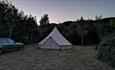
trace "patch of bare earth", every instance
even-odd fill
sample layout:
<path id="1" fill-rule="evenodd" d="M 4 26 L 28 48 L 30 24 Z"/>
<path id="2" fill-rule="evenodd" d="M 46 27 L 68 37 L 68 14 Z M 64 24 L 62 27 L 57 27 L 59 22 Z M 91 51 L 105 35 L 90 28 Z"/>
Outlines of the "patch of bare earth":
<path id="1" fill-rule="evenodd" d="M 106 64 L 101 62 L 96 59 L 96 50 L 93 49 L 95 48 L 89 47 L 77 46 L 73 46 L 74 48 L 70 50 L 65 50 L 61 51 L 55 50 L 47 50 L 39 49 L 39 50 L 34 47 L 32 46 L 34 45 L 27 45 L 24 50 L 20 51 L 16 51 L 7 53 L 0 55 L 0 70 L 114 70 L 114 69 L 110 67 Z"/>

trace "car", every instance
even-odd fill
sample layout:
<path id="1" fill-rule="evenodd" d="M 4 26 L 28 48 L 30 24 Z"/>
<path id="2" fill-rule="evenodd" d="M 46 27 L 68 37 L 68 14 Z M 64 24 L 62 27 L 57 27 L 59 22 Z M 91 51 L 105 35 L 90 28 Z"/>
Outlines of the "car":
<path id="1" fill-rule="evenodd" d="M 0 38 L 0 54 L 4 53 L 5 52 L 17 50 L 21 50 L 24 49 L 24 44 L 19 42 L 17 42 L 10 38 Z"/>

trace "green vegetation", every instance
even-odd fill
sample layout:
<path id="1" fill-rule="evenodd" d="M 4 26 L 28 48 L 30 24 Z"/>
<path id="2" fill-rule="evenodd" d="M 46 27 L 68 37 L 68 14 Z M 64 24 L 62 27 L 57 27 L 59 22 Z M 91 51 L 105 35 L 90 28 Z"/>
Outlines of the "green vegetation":
<path id="1" fill-rule="evenodd" d="M 106 24 L 103 24 L 104 27 L 106 27 L 102 29 L 104 30 L 99 32 L 101 38 L 100 38 L 101 40 L 100 45 L 99 43 L 97 50 L 98 48 L 97 52 L 98 50 L 97 58 L 102 61 L 107 63 L 113 67 L 115 67 L 115 32 L 114 34 L 115 30 L 115 22 L 114 24 L 115 19 L 111 18 L 112 19 L 106 19 Z M 108 24 L 107 22 L 108 20 Z"/>
<path id="2" fill-rule="evenodd" d="M 57 24 L 53 23 L 50 23 L 49 20 L 48 14 L 45 14 L 42 18 L 41 16 L 40 25 L 37 25 L 36 18 L 31 15 L 25 15 L 23 11 L 19 12 L 19 10 L 13 5 L 6 1 L 0 1 L 0 37 L 7 37 L 12 38 L 17 41 L 22 42 L 26 44 L 31 43 L 37 43 L 46 37 L 52 30 L 56 25 L 57 27 L 62 34 L 73 44 L 76 45 L 98 45 L 99 43 L 99 46 L 97 46 L 98 51 L 97 58 L 106 62 L 112 66 L 115 67 L 115 47 L 115 17 L 103 18 L 101 17 L 103 16 L 96 16 L 96 20 L 84 20 L 82 16 L 81 18 L 74 21 L 66 21 L 62 23 Z M 110 37 L 110 39 L 107 38 Z"/>
<path id="3" fill-rule="evenodd" d="M 104 35 L 111 33 L 114 27 L 113 25 L 114 21 L 115 18 L 107 18 L 101 19 L 103 18 L 95 16 L 97 20 L 84 20 L 83 17 L 75 21 L 66 21 L 62 23 L 58 24 L 52 23 L 49 22 L 49 19 L 48 14 L 46 14 L 42 17 L 41 18 L 40 22 L 40 26 L 37 25 L 36 18 L 31 16 L 32 15 L 23 15 L 25 14 L 21 11 L 20 13 L 16 7 L 8 2 L 2 1 L 0 1 L 0 19 L 0 37 L 9 37 L 21 42 L 26 43 L 36 43 L 40 41 L 50 33 L 55 26 L 57 26 L 61 33 L 73 44 L 78 44 L 87 45 L 98 44 L 103 36 Z M 112 25 L 112 29 L 111 27 Z"/>
<path id="4" fill-rule="evenodd" d="M 40 23 L 40 26 L 48 25 L 49 23 L 49 19 L 48 14 L 46 14 L 42 17 L 41 18 L 41 19 L 39 23 Z"/>
<path id="5" fill-rule="evenodd" d="M 27 43 L 31 43 L 35 41 L 36 38 L 35 37 L 33 41 L 33 38 L 31 38 L 36 36 L 38 32 L 37 30 L 38 24 L 37 26 L 36 18 L 31 16 L 32 15 L 27 16 L 29 15 L 24 15 L 23 11 L 19 12 L 17 8 L 15 8 L 15 6 L 6 1 L 0 1 L 0 37 L 9 37 L 21 42 Z"/>
<path id="6" fill-rule="evenodd" d="M 100 60 L 101 60 L 107 63 L 113 67 L 115 67 L 115 35 L 111 35 L 113 36 L 109 36 L 104 40 L 100 43 L 98 50 L 97 58 Z"/>

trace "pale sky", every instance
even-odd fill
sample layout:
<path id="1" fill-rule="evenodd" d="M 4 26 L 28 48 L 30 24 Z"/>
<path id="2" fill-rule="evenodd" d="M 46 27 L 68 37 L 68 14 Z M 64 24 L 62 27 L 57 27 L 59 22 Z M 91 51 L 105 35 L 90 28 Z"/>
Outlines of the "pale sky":
<path id="1" fill-rule="evenodd" d="M 96 14 L 97 15 L 100 16 L 98 15 L 103 15 L 103 17 L 115 17 L 115 0 L 9 0 L 7 1 L 12 1 L 12 4 L 16 6 L 16 8 L 20 9 L 18 10 L 23 10 L 25 14 L 29 14 L 28 15 L 30 14 L 37 17 L 38 25 L 39 23 L 39 21 L 42 15 L 43 16 L 44 14 L 48 14 L 50 19 L 50 22 L 59 23 L 57 22 L 71 21 L 75 21 L 75 20 L 80 18 L 82 16 L 86 19 L 95 19 Z"/>

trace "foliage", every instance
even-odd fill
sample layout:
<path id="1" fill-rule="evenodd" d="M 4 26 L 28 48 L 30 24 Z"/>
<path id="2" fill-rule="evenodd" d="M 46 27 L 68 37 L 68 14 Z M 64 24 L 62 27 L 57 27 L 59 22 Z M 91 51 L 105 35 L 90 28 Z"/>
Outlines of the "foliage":
<path id="1" fill-rule="evenodd" d="M 85 35 L 88 31 L 87 32 L 88 24 L 87 23 L 83 18 L 82 16 L 81 19 L 77 21 L 78 24 L 77 25 L 78 31 L 81 36 L 81 40 L 82 46 L 84 43 L 84 33 Z"/>
<path id="2" fill-rule="evenodd" d="M 42 18 L 41 16 L 40 22 L 40 26 L 38 26 L 36 21 L 36 17 L 32 17 L 31 15 L 24 15 L 24 13 L 22 10 L 20 13 L 16 7 L 7 1 L 0 1 L 0 37 L 7 37 L 15 39 L 17 41 L 25 43 L 37 43 L 41 41 L 43 39 L 52 31 L 55 26 L 57 26 L 57 27 L 64 37 L 69 40 L 72 44 L 79 45 L 90 45 L 99 44 L 98 48 L 97 46 L 98 52 L 97 57 L 98 59 L 103 61 L 109 64 L 114 67 L 115 67 L 115 17 L 103 18 L 101 17 L 103 16 L 96 16 L 96 20 L 84 20 L 82 16 L 79 21 L 79 19 L 76 20 L 78 21 L 66 21 L 62 23 L 58 24 L 52 23 L 52 25 L 49 21 L 49 19 L 48 14 L 45 14 Z M 101 44 L 100 42 L 101 40 Z"/>
<path id="3" fill-rule="evenodd" d="M 38 37 L 37 35 L 38 39 L 38 43 L 39 42 L 45 38 L 53 29 L 56 25 L 57 24 L 52 24 L 48 25 L 40 26 L 38 28 Z"/>
<path id="4" fill-rule="evenodd" d="M 42 18 L 41 16 L 40 25 L 41 26 L 43 26 L 49 24 L 49 19 L 48 14 L 45 14 Z"/>
<path id="5" fill-rule="evenodd" d="M 101 60 L 107 63 L 113 67 L 115 67 L 115 34 L 113 35 L 108 36 L 105 40 L 104 38 L 103 40 L 100 44 L 98 50 L 97 58 L 100 60 Z"/>
<path id="6" fill-rule="evenodd" d="M 100 38 L 101 39 L 102 39 L 106 36 L 107 36 L 112 33 L 113 33 L 115 29 L 114 30 L 113 23 L 114 25 L 113 20 L 115 20 L 115 18 L 113 17 L 109 17 L 111 18 L 104 18 L 100 20 L 96 20 L 95 22 L 96 30 Z"/>
<path id="7" fill-rule="evenodd" d="M 81 37 L 79 33 L 78 32 L 77 28 L 75 27 L 77 27 L 75 23 L 73 22 L 71 22 L 67 24 L 67 22 L 65 25 L 65 21 L 63 24 L 59 24 L 58 27 L 59 30 L 65 38 L 66 38 L 73 44 L 81 44 Z"/>
<path id="8" fill-rule="evenodd" d="M 25 43 L 29 42 L 30 43 L 36 41 L 35 39 L 38 39 L 36 38 L 33 40 L 32 36 L 33 38 L 33 36 L 37 37 L 34 35 L 37 35 L 38 32 L 37 29 L 38 26 L 35 18 L 30 15 L 31 16 L 24 15 L 24 12 L 23 11 L 19 12 L 17 8 L 15 8 L 15 6 L 11 4 L 7 1 L 0 1 L 0 37 L 9 37 L 15 39 L 17 41 L 23 42 Z"/>
<path id="9" fill-rule="evenodd" d="M 103 18 L 102 20 L 102 16 L 97 17 L 96 15 L 96 20 L 84 20 L 83 17 L 82 17 L 76 21 L 66 21 L 62 23 L 58 24 L 53 23 L 49 23 L 49 19 L 48 14 L 45 14 L 40 20 L 40 26 L 37 25 L 36 18 L 31 16 L 32 15 L 24 15 L 24 13 L 22 10 L 20 13 L 16 7 L 8 2 L 2 1 L 0 1 L 0 37 L 9 37 L 21 42 L 26 43 L 36 43 L 40 41 L 46 37 L 52 30 L 55 26 L 57 26 L 59 30 L 64 36 L 66 38 L 73 44 L 77 44 L 88 45 L 97 44 L 106 36 L 113 33 L 115 30 L 114 22 L 115 18 Z"/>

